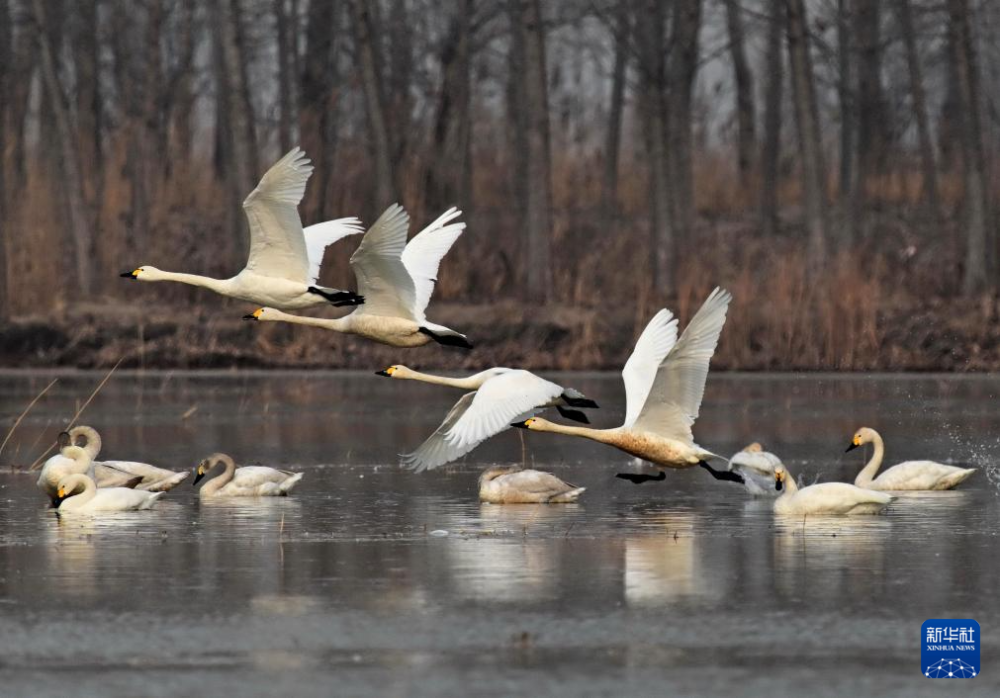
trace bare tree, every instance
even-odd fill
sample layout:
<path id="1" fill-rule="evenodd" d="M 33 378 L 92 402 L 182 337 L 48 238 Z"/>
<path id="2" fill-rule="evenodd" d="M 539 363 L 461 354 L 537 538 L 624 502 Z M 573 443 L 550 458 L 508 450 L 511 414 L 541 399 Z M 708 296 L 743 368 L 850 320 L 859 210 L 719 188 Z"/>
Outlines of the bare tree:
<path id="1" fill-rule="evenodd" d="M 56 52 L 51 42 L 43 0 L 32 0 L 32 9 L 37 35 L 41 71 L 44 87 L 53 116 L 61 161 L 61 171 L 63 183 L 63 192 L 66 202 L 69 233 L 76 278 L 76 286 L 83 296 L 89 296 L 93 288 L 92 267 L 92 234 L 85 211 L 84 195 L 81 172 L 66 95 L 57 69 Z"/>
<path id="2" fill-rule="evenodd" d="M 602 182 L 602 209 L 605 215 L 611 217 L 615 215 L 617 208 L 619 157 L 626 76 L 630 54 L 630 45 L 631 24 L 628 0 L 617 0 L 612 25 L 612 30 L 615 38 L 610 101 L 604 153 L 604 174 Z"/>
<path id="3" fill-rule="evenodd" d="M 756 109 L 754 95 L 754 77 L 747 58 L 743 18 L 739 0 L 725 0 L 730 53 L 733 66 L 736 100 L 737 138 L 737 163 L 743 186 L 747 187 L 749 177 L 754 168 L 757 148 L 756 137 Z"/>
<path id="4" fill-rule="evenodd" d="M 512 30 L 519 38 L 512 43 L 512 50 L 522 51 L 518 62 L 523 68 L 523 106 L 525 113 L 523 151 L 516 154 L 526 174 L 524 191 L 523 218 L 527 239 L 525 250 L 527 274 L 527 292 L 534 302 L 544 304 L 549 298 L 552 284 L 551 253 L 551 164 L 544 26 L 540 0 L 511 0 Z"/>
<path id="5" fill-rule="evenodd" d="M 883 98 L 881 80 L 882 51 L 881 42 L 881 0 L 855 0 L 853 7 L 854 31 L 858 44 L 856 107 L 857 136 L 856 141 L 856 172 L 852 182 L 851 205 L 851 214 L 848 219 L 848 242 L 860 236 L 867 237 L 865 228 L 867 220 L 867 188 L 871 175 L 881 172 L 886 148 Z"/>
<path id="6" fill-rule="evenodd" d="M 971 10 L 969 0 L 947 0 L 949 40 L 959 102 L 960 130 L 965 188 L 966 236 L 966 256 L 963 283 L 963 293 L 970 294 L 995 289 L 996 251 L 987 191 L 987 171 L 982 134 L 982 98 L 980 93 L 977 51 L 972 29 Z"/>
<path id="7" fill-rule="evenodd" d="M 937 180 L 937 174 L 933 144 L 931 139 L 922 69 L 918 50 L 910 0 L 896 0 L 896 6 L 906 57 L 910 83 L 911 105 L 916 120 L 918 140 L 922 168 L 923 192 L 928 208 L 937 220 L 940 216 L 940 209 Z"/>
<path id="8" fill-rule="evenodd" d="M 851 40 L 852 30 L 851 26 L 849 0 L 837 0 L 836 18 L 837 22 L 837 46 L 838 74 L 837 87 L 839 107 L 839 116 L 841 125 L 839 144 L 839 179 L 838 194 L 842 205 L 847 206 L 853 191 L 853 169 L 855 153 L 854 146 L 854 128 L 856 117 L 854 103 L 853 64 L 852 55 L 853 45 Z M 844 237 L 850 238 L 849 229 Z"/>
<path id="9" fill-rule="evenodd" d="M 675 219 L 675 229 L 685 238 L 693 233 L 694 215 L 693 157 L 693 95 L 694 81 L 699 63 L 699 37 L 701 25 L 701 0 L 675 0 L 673 13 L 671 39 L 671 68 L 669 78 L 669 94 L 671 108 L 668 123 L 672 156 L 669 162 L 671 169 L 671 190 Z"/>
<path id="10" fill-rule="evenodd" d="M 773 235 L 778 229 L 778 188 L 781 141 L 781 110 L 783 99 L 784 70 L 783 65 L 783 40 L 785 29 L 785 0 L 770 0 L 768 7 L 770 16 L 768 25 L 765 69 L 767 76 L 765 94 L 764 137 L 761 160 L 762 178 L 760 209 L 762 222 L 765 234 Z"/>
<path id="11" fill-rule="evenodd" d="M 272 8 L 275 17 L 278 67 L 278 96 L 279 122 L 278 131 L 280 148 L 283 153 L 288 151 L 292 146 L 293 98 L 292 91 L 294 86 L 293 69 L 293 56 L 294 36 L 285 0 L 273 0 Z"/>
<path id="12" fill-rule="evenodd" d="M 365 0 L 351 0 L 351 5 L 357 54 L 368 119 L 368 127 L 376 180 L 375 205 L 380 209 L 393 202 L 396 197 L 396 187 L 391 153 L 392 143 L 386 112 L 384 91 L 384 81 L 369 3 Z"/>
<path id="13" fill-rule="evenodd" d="M 787 25 L 788 47 L 793 99 L 799 137 L 804 187 L 806 224 L 810 266 L 817 270 L 823 263 L 826 239 L 826 208 L 823 182 L 824 172 L 820 139 L 818 113 L 812 64 L 809 48 L 804 0 L 787 0 Z"/>
<path id="14" fill-rule="evenodd" d="M 0 221 L 8 221 L 7 197 L 8 197 L 6 172 L 7 166 L 8 134 L 7 123 L 11 79 L 6 70 L 0 70 Z M 13 26 L 8 0 L 0 0 L 0 65 L 7 66 L 12 65 Z M 0 230 L 0 297 L 7 299 L 8 266 L 7 262 L 6 235 Z M 7 319 L 9 302 L 0 302 L 0 323 Z"/>
<path id="15" fill-rule="evenodd" d="M 193 144 L 193 130 L 192 123 L 195 100 L 194 82 L 195 78 L 194 61 L 196 30 L 196 21 L 195 0 L 180 0 L 178 7 L 180 16 L 178 22 L 179 27 L 178 48 L 175 65 L 171 68 L 166 94 L 170 96 L 165 117 L 170 134 L 169 141 L 171 154 L 178 155 L 185 164 L 190 160 Z M 172 159 L 165 158 L 165 177 L 171 174 Z"/>

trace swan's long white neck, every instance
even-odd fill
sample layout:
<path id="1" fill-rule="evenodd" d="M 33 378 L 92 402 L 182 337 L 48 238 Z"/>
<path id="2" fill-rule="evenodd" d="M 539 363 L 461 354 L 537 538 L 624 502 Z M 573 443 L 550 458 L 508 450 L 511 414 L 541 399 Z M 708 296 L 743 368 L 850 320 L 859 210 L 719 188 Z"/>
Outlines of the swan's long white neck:
<path id="1" fill-rule="evenodd" d="M 422 382 L 468 390 L 477 390 L 483 385 L 488 377 L 482 373 L 462 378 L 456 378 L 432 375 L 409 369 L 397 369 L 393 377 L 399 379 L 414 380 Z"/>
<path id="2" fill-rule="evenodd" d="M 317 327 L 344 333 L 353 333 L 353 331 L 349 315 L 339 318 L 324 318 L 294 315 L 279 311 L 269 307 L 266 312 L 266 317 L 260 319 L 264 321 L 279 321 Z"/>
<path id="3" fill-rule="evenodd" d="M 82 491 L 67 498 L 65 501 L 72 501 L 74 506 L 86 503 L 95 497 L 97 492 L 97 488 L 95 482 L 90 478 L 84 475 L 73 475 L 66 479 L 71 483 L 71 488 L 75 491 L 78 485 L 82 484 L 83 488 Z"/>
<path id="4" fill-rule="evenodd" d="M 860 487 L 864 487 L 871 483 L 879 469 L 882 463 L 884 455 L 884 443 L 882 438 L 877 432 L 873 432 L 872 442 L 874 446 L 873 455 L 865 467 L 860 472 L 856 478 L 855 485 Z"/>
<path id="5" fill-rule="evenodd" d="M 796 493 L 799 489 L 795 478 L 791 474 L 786 472 L 786 476 L 782 482 L 783 490 L 782 494 L 779 496 L 790 496 Z"/>
<path id="6" fill-rule="evenodd" d="M 202 492 L 209 495 L 213 494 L 226 485 L 233 479 L 235 473 L 236 465 L 234 461 L 230 457 L 219 458 L 216 464 L 212 466 L 213 470 L 219 462 L 223 463 L 225 467 L 223 472 L 207 481 L 202 488 Z"/>
<path id="7" fill-rule="evenodd" d="M 616 445 L 622 434 L 622 428 L 601 429 L 561 424 L 535 418 L 531 430 L 581 437 L 602 443 Z"/>
<path id="8" fill-rule="evenodd" d="M 231 279 L 217 279 L 193 274 L 170 272 L 161 270 L 155 277 L 147 281 L 172 281 L 205 288 L 227 296 L 231 286 Z"/>

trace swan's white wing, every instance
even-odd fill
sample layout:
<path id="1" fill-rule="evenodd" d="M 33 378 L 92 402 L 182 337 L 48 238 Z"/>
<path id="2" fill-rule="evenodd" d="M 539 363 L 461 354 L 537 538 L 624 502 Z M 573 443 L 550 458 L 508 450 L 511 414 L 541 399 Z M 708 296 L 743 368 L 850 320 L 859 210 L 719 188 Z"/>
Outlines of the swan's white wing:
<path id="1" fill-rule="evenodd" d="M 727 310 L 732 297 L 727 291 L 716 287 L 685 329 L 678 341 L 658 370 L 653 385 L 636 421 L 636 426 L 665 436 L 691 440 L 691 427 L 698 416 L 708 374 L 709 365 L 725 322 Z"/>
<path id="2" fill-rule="evenodd" d="M 263 275 L 283 278 L 309 284 L 309 261 L 301 223 L 297 208 L 304 194 L 306 184 L 314 168 L 301 149 L 295 147 L 266 172 L 258 185 L 242 203 L 250 226 L 250 251 L 246 269 Z"/>
<path id="3" fill-rule="evenodd" d="M 624 426 L 628 427 L 633 425 L 637 419 L 651 389 L 659 366 L 677 342 L 677 321 L 669 310 L 661 309 L 648 324 L 637 341 L 635 347 L 622 372 L 626 391 L 626 415 Z"/>
<path id="4" fill-rule="evenodd" d="M 236 468 L 232 481 L 226 484 L 242 488 L 253 488 L 268 483 L 280 484 L 293 475 L 293 473 L 265 466 L 243 466 Z"/>
<path id="5" fill-rule="evenodd" d="M 360 245 L 351 258 L 350 262 L 358 281 L 358 293 L 365 297 L 365 303 L 353 312 L 398 317 L 420 321 L 413 313 L 416 295 L 414 284 L 402 260 L 409 223 L 409 216 L 401 206 L 393 204 L 380 217 L 364 236 Z"/>
<path id="6" fill-rule="evenodd" d="M 365 231 L 359 218 L 351 217 L 328 221 L 303 228 L 309 266 L 308 275 L 311 283 L 317 283 L 320 271 L 326 248 L 347 236 L 358 234 Z"/>
<path id="7" fill-rule="evenodd" d="M 445 436 L 447 441 L 460 447 L 471 444 L 475 445 L 507 429 L 515 419 L 542 407 L 562 394 L 564 388 L 524 370 L 513 370 L 486 381 L 476 393 L 471 405 Z"/>
<path id="8" fill-rule="evenodd" d="M 423 319 L 424 313 L 434 289 L 440 263 L 442 259 L 465 229 L 466 224 L 462 222 L 448 224 L 463 213 L 453 206 L 407 243 L 402 256 L 402 260 L 412 279 L 415 289 L 415 304 L 413 312 L 419 319 Z"/>
<path id="9" fill-rule="evenodd" d="M 464 455 L 474 449 L 477 444 L 472 444 L 465 447 L 459 447 L 446 441 L 445 436 L 454 424 L 466 413 L 476 394 L 475 390 L 462 396 L 451 409 L 439 427 L 414 452 L 402 456 L 403 465 L 418 472 L 435 468 L 450 462 Z"/>

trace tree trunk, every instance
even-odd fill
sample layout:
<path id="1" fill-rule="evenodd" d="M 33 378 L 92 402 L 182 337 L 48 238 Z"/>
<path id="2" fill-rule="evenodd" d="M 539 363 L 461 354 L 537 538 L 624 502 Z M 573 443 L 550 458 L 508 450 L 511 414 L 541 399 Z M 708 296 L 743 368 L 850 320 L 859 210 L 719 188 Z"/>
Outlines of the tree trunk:
<path id="1" fill-rule="evenodd" d="M 669 130 L 672 155 L 671 162 L 671 191 L 673 195 L 676 229 L 682 239 L 688 239 L 693 232 L 694 218 L 693 152 L 692 118 L 693 110 L 693 88 L 699 60 L 699 37 L 701 21 L 701 0 L 677 0 L 674 6 L 673 29 L 673 57 L 669 88 L 671 107 Z"/>
<path id="2" fill-rule="evenodd" d="M 293 103 L 292 92 L 293 83 L 292 62 L 292 51 L 294 36 L 291 32 L 290 24 L 284 0 L 273 0 L 273 9 L 276 25 L 278 62 L 279 114 L 279 122 L 278 131 L 280 148 L 282 153 L 288 152 L 292 144 L 292 135 L 291 131 Z"/>
<path id="3" fill-rule="evenodd" d="M 783 64 L 783 40 L 785 28 L 785 0 L 769 0 L 770 15 L 767 34 L 766 65 L 767 80 L 765 94 L 764 139 L 762 150 L 762 178 L 760 207 L 763 232 L 767 235 L 773 235 L 778 229 L 778 195 L 781 142 L 780 138 L 784 75 Z"/>
<path id="4" fill-rule="evenodd" d="M 855 0 L 853 7 L 854 32 L 858 40 L 857 87 L 857 119 L 856 162 L 857 170 L 853 183 L 849 224 L 850 235 L 847 242 L 866 237 L 867 205 L 867 188 L 871 175 L 881 173 L 886 145 L 885 139 L 883 98 L 881 85 L 880 0 Z"/>
<path id="5" fill-rule="evenodd" d="M 987 171 L 982 134 L 982 108 L 975 39 L 972 29 L 971 11 L 968 0 L 948 0 L 949 24 L 949 41 L 957 84 L 957 95 L 959 100 L 960 130 L 965 188 L 966 230 L 966 260 L 963 281 L 963 292 L 968 295 L 995 289 L 996 254 L 991 216 L 988 204 Z"/>
<path id="6" fill-rule="evenodd" d="M 442 69 L 442 83 L 433 132 L 433 151 L 441 157 L 428 159 L 425 175 L 426 207 L 432 212 L 458 202 L 468 215 L 471 173 L 471 55 L 471 20 L 473 9 L 473 0 L 460 0 L 452 17 L 449 29 L 443 41 L 440 58 Z"/>
<path id="7" fill-rule="evenodd" d="M 629 59 L 631 26 L 628 0 L 618 0 L 613 21 L 613 29 L 615 37 L 615 48 L 607 131 L 605 139 L 604 170 L 602 185 L 602 213 L 609 219 L 615 218 L 617 211 L 618 174 L 626 73 Z"/>
<path id="8" fill-rule="evenodd" d="M 318 221 L 333 217 L 329 198 L 329 184 L 337 147 L 337 135 L 336 131 L 338 103 L 336 89 L 339 79 L 338 53 L 340 48 L 337 38 L 343 34 L 343 11 L 341 6 L 331 2 L 311 2 L 308 9 L 306 33 L 306 44 L 300 82 L 298 119 L 301 146 L 313 161 L 315 168 L 313 181 L 307 189 L 303 207 L 303 220 Z"/>
<path id="9" fill-rule="evenodd" d="M 43 0 L 32 0 L 32 9 L 37 31 L 40 65 L 44 86 L 53 114 L 59 148 L 63 186 L 62 194 L 66 199 L 72 255 L 75 265 L 76 287 L 82 296 L 88 297 L 93 289 L 92 268 L 93 249 L 91 232 L 85 210 L 82 177 L 66 96 L 57 71 L 56 52 L 51 43 Z"/>
<path id="10" fill-rule="evenodd" d="M 7 255 L 7 232 L 10 228 L 8 216 L 7 200 L 8 196 L 6 174 L 8 143 L 8 130 L 7 125 L 11 78 L 7 70 L 0 70 L 0 221 L 4 222 L 0 230 L 0 299 L 0 324 L 8 318 L 10 304 L 7 289 L 8 270 Z M 12 65 L 13 28 L 8 0 L 0 0 L 0 65 L 5 66 Z"/>
<path id="11" fill-rule="evenodd" d="M 525 250 L 527 274 L 527 292 L 534 304 L 544 304 L 550 299 L 552 282 L 551 255 L 551 165 L 545 46 L 545 34 L 540 0 L 512 0 L 513 31 L 521 37 L 515 44 L 523 53 L 521 57 L 525 119 L 524 150 L 516 155 L 524 162 L 526 197 L 524 219 L 527 235 Z"/>
<path id="12" fill-rule="evenodd" d="M 372 20 L 366 0 L 350 0 L 354 23 L 356 50 L 368 119 L 368 126 L 375 169 L 375 204 L 379 210 L 394 202 L 397 196 L 391 155 L 392 141 L 386 115 L 383 76 L 381 72 Z"/>
<path id="13" fill-rule="evenodd" d="M 854 138 L 855 112 L 853 95 L 851 30 L 849 0 L 838 0 L 837 9 L 838 98 L 841 123 L 839 157 L 839 180 L 838 193 L 842 207 L 847 207 L 853 190 Z M 850 236 L 849 230 L 846 236 L 849 242 Z"/>
<path id="14" fill-rule="evenodd" d="M 94 189 L 86 192 L 91 198 L 92 222 L 96 226 L 97 214 L 100 204 L 100 194 L 103 177 L 102 136 L 102 114 L 99 72 L 99 53 L 100 37 L 98 20 L 100 3 L 96 0 L 77 5 L 79 14 L 74 40 L 74 61 L 76 73 L 76 118 L 81 168 L 88 173 L 84 186 L 88 184 Z"/>
<path id="15" fill-rule="evenodd" d="M 250 192 L 255 184 L 255 177 L 260 165 L 259 151 L 256 134 L 256 121 L 249 76 L 250 56 L 241 0 L 229 0 L 228 20 L 223 27 L 227 57 L 227 64 L 232 96 L 231 105 L 233 109 L 231 123 L 235 130 L 234 152 L 242 161 L 237 165 L 244 196 Z"/>
<path id="16" fill-rule="evenodd" d="M 730 53 L 733 65 L 736 100 L 738 169 L 744 189 L 749 189 L 749 180 L 755 164 L 755 155 L 757 151 L 755 118 L 754 79 L 746 53 L 742 11 L 738 0 L 725 0 Z"/>
<path id="17" fill-rule="evenodd" d="M 922 71 L 911 9 L 910 0 L 895 0 L 907 60 L 913 111 L 916 117 L 918 137 L 923 177 L 923 193 L 928 208 L 935 220 L 939 220 L 941 215 L 938 192 L 936 164 L 927 111 L 926 95 L 923 82 Z"/>
<path id="18" fill-rule="evenodd" d="M 177 154 L 187 172 L 192 151 L 193 141 L 192 114 L 195 103 L 194 85 L 195 15 L 194 0 L 181 0 L 180 10 L 177 64 L 171 80 L 170 98 L 168 117 L 171 136 L 169 151 L 171 156 Z M 164 157 L 165 174 L 169 176 L 172 171 L 173 157 Z"/>
<path id="19" fill-rule="evenodd" d="M 665 96 L 666 84 L 664 9 L 660 0 L 646 0 L 636 18 L 636 30 L 639 44 L 640 108 L 644 126 L 647 156 L 649 161 L 649 187 L 651 218 L 652 277 L 654 288 L 663 295 L 669 293 L 674 280 L 675 231 L 671 214 L 667 148 L 668 116 Z"/>
<path id="20" fill-rule="evenodd" d="M 392 161 L 400 165 L 405 162 L 408 154 L 411 126 L 413 71 L 415 60 L 412 43 L 412 11 L 407 0 L 396 0 L 390 5 L 391 11 L 385 27 L 389 35 L 389 66 L 387 122 L 392 143 Z M 376 23 L 377 28 L 382 26 Z"/>
<path id="21" fill-rule="evenodd" d="M 825 260 L 826 232 L 826 211 L 823 176 L 825 171 L 823 166 L 814 78 L 809 48 L 804 0 L 787 0 L 787 35 L 793 99 L 798 130 L 802 163 L 809 262 L 813 270 L 819 269 Z"/>

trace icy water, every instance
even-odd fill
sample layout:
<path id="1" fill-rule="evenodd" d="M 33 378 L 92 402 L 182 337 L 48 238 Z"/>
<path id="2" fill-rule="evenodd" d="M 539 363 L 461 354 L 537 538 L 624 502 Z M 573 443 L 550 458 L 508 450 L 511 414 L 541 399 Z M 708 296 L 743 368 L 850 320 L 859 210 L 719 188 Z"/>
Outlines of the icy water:
<path id="1" fill-rule="evenodd" d="M 80 420 L 102 430 L 106 457 L 144 459 L 175 469 L 190 468 L 214 450 L 229 452 L 241 463 L 272 464 L 306 472 L 292 498 L 202 505 L 187 481 L 154 510 L 87 521 L 58 519 L 34 487 L 34 477 L 5 467 L 34 461 L 103 376 L 68 373 L 28 415 L 0 458 L 0 694 L 101 696 L 732 695 L 746 696 L 997 695 L 1000 690 L 1000 504 L 995 475 L 1000 457 L 1000 377 L 712 376 L 695 436 L 708 448 L 727 454 L 756 439 L 783 457 L 792 472 L 806 480 L 852 479 L 865 455 L 843 452 L 857 426 L 874 426 L 887 438 L 889 463 L 919 456 L 974 464 L 983 469 L 959 491 L 902 496 L 886 516 L 824 521 L 776 521 L 769 506 L 695 468 L 639 487 L 614 477 L 630 460 L 605 446 L 544 434 L 523 434 L 527 460 L 587 489 L 579 505 L 480 506 L 475 481 L 484 465 L 522 460 L 521 431 L 507 432 L 456 466 L 418 475 L 399 470 L 395 455 L 421 443 L 458 395 L 445 389 L 354 373 L 117 373 Z M 955 687 L 925 678 L 920 674 L 920 623 L 929 618 L 973 618 L 983 628 L 982 674 Z M 553 375 L 601 402 L 597 425 L 621 423 L 623 393 L 618 375 Z M 0 374 L 0 434 L 55 374 Z"/>

